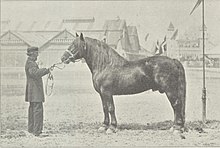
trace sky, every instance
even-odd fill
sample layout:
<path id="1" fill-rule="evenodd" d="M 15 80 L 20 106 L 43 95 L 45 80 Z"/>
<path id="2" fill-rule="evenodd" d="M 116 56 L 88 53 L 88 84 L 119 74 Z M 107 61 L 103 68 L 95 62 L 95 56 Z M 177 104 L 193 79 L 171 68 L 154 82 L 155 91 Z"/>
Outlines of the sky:
<path id="1" fill-rule="evenodd" d="M 188 15 L 198 0 L 156 0 L 134 1 L 27 1 L 8 1 L 6 0 L 1 2 L 1 20 L 11 20 L 11 22 L 22 21 L 29 23 L 35 21 L 43 21 L 54 20 L 61 21 L 62 19 L 77 18 L 90 18 L 95 17 L 95 20 L 103 24 L 105 20 L 110 19 L 115 19 L 118 15 L 121 19 L 125 19 L 128 25 L 133 25 L 137 26 L 138 31 L 141 42 L 143 42 L 144 38 L 148 32 L 153 39 L 162 39 L 164 36 L 170 22 L 172 22 L 176 28 L 178 28 L 180 33 L 187 29 L 191 27 L 196 27 L 201 26 L 201 5 L 196 9 L 192 15 Z M 205 23 L 208 29 L 209 33 L 212 37 L 215 43 L 220 43 L 220 12 L 219 14 L 220 6 L 220 0 L 206 0 L 205 7 Z"/>

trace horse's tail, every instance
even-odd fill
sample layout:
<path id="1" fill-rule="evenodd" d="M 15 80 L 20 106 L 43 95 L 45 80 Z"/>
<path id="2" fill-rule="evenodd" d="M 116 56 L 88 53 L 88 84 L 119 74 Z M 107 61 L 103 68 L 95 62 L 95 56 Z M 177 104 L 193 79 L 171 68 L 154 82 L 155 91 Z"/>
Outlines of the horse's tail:
<path id="1" fill-rule="evenodd" d="M 178 77 L 178 99 L 181 101 L 182 105 L 181 111 L 182 115 L 182 120 L 184 125 L 185 121 L 185 111 L 186 95 L 186 84 L 185 71 L 183 66 L 178 60 L 174 59 L 174 63 L 175 63 L 178 69 L 179 76 Z"/>

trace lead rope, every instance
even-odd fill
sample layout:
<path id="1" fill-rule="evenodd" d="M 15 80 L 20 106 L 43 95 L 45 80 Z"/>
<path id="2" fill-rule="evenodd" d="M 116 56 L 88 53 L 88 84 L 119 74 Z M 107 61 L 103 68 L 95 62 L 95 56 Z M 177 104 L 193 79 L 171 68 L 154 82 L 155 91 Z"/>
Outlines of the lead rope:
<path id="1" fill-rule="evenodd" d="M 47 78 L 45 86 L 45 93 L 48 97 L 49 96 L 53 93 L 54 83 L 54 78 L 51 72 L 50 72 L 47 77 Z"/>
<path id="2" fill-rule="evenodd" d="M 54 77 L 51 72 L 49 73 L 48 73 L 45 86 L 45 93 L 47 96 L 51 96 L 53 92 L 54 84 Z M 65 68 L 65 65 L 62 66 L 64 67 L 60 67 L 57 65 L 63 64 L 66 62 L 64 61 L 65 62 L 61 62 L 54 64 L 53 63 L 52 70 L 56 67 L 56 68 L 61 70 Z M 81 59 L 77 60 L 73 62 L 79 62 Z"/>
<path id="3" fill-rule="evenodd" d="M 53 92 L 54 84 L 54 77 L 52 73 L 50 71 L 47 76 L 45 87 L 45 93 L 47 96 L 51 96 Z M 64 63 L 62 62 L 58 62 L 60 63 L 57 63 L 52 66 L 52 71 L 54 67 L 55 69 L 55 67 L 61 70 L 65 68 L 65 65 L 62 66 L 64 67 L 61 67 L 57 66 Z"/>

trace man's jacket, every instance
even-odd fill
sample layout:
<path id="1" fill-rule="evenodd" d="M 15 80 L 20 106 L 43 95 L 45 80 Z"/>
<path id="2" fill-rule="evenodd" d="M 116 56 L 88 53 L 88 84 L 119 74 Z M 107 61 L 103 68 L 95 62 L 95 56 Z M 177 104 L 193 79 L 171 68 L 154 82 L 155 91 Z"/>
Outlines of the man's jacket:
<path id="1" fill-rule="evenodd" d="M 28 102 L 44 102 L 45 100 L 44 94 L 43 85 L 42 77 L 50 72 L 49 71 L 49 70 L 45 68 L 41 68 L 40 70 L 36 62 L 30 57 L 28 57 L 28 58 L 25 65 L 26 78 L 27 78 L 26 84 L 26 88 L 25 101 Z"/>

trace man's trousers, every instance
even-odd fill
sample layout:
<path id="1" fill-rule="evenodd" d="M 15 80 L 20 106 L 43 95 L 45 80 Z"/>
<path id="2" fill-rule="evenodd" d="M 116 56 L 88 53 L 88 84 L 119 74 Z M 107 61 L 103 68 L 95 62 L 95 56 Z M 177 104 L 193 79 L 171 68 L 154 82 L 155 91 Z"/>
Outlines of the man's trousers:
<path id="1" fill-rule="evenodd" d="M 28 132 L 35 134 L 33 135 L 38 135 L 42 133 L 43 127 L 43 103 L 41 102 L 30 102 L 29 110 L 28 115 Z"/>

